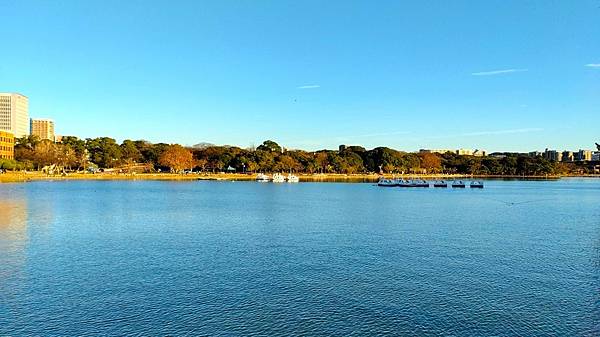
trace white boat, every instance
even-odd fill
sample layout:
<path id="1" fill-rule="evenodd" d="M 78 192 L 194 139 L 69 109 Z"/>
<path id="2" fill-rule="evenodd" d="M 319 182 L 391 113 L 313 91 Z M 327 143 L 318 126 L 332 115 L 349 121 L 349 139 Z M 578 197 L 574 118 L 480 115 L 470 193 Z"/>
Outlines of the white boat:
<path id="1" fill-rule="evenodd" d="M 451 186 L 453 187 L 451 188 L 465 188 L 465 184 L 464 182 L 459 180 L 460 181 L 454 181 Z"/>
<path id="2" fill-rule="evenodd" d="M 256 181 L 259 182 L 268 182 L 270 181 L 270 177 L 265 174 L 261 173 L 259 173 L 256 178 Z"/>
<path id="3" fill-rule="evenodd" d="M 287 179 L 288 183 L 295 183 L 299 182 L 299 177 L 290 173 L 289 175 L 288 173 Z"/>
<path id="4" fill-rule="evenodd" d="M 438 181 L 435 181 L 433 186 L 436 188 L 446 188 L 448 187 L 448 183 L 446 181 L 442 180 Z"/>
<path id="5" fill-rule="evenodd" d="M 472 181 L 470 184 L 470 188 L 483 188 L 484 186 L 482 181 Z"/>
<path id="6" fill-rule="evenodd" d="M 285 176 L 279 173 L 275 173 L 272 178 L 272 182 L 277 183 L 285 182 Z"/>
<path id="7" fill-rule="evenodd" d="M 415 187 L 420 187 L 429 188 L 429 182 L 425 181 L 427 180 L 413 180 L 414 186 Z"/>

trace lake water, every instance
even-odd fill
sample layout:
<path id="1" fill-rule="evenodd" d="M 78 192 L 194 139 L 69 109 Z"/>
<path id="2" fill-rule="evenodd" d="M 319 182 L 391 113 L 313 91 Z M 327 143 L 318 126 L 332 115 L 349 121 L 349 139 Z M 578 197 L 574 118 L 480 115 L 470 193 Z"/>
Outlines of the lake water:
<path id="1" fill-rule="evenodd" d="M 600 336 L 600 179 L 565 179 L 558 181 L 487 181 L 484 190 L 378 188 L 372 184 L 316 183 L 282 184 L 243 182 L 219 182 L 83 181 L 0 184 L 0 336 L 166 335 L 179 336 L 369 336 L 373 335 L 466 336 Z"/>

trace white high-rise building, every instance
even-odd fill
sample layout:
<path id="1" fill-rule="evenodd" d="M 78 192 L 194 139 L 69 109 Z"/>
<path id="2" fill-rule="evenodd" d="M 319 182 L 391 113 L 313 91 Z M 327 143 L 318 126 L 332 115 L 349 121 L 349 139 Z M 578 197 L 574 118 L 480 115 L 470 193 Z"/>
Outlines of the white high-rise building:
<path id="1" fill-rule="evenodd" d="M 30 126 L 28 110 L 28 99 L 26 96 L 16 93 L 0 93 L 0 130 L 9 132 L 13 134 L 15 138 L 18 138 L 29 135 L 30 131 Z"/>

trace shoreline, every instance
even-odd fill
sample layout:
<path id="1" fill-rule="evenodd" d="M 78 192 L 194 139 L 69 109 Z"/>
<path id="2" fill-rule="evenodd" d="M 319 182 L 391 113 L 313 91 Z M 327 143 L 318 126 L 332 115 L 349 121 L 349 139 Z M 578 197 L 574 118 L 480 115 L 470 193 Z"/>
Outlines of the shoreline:
<path id="1" fill-rule="evenodd" d="M 184 174 L 162 173 L 147 173 L 137 174 L 115 173 L 73 173 L 65 175 L 50 175 L 39 172 L 9 172 L 0 174 L 0 183 L 18 183 L 36 181 L 93 180 L 104 181 L 117 180 L 132 180 L 181 181 L 214 180 L 235 181 L 252 181 L 256 179 L 256 174 L 222 173 Z M 408 174 L 400 175 L 384 174 L 383 177 L 388 178 L 421 179 L 441 179 L 445 180 L 464 179 L 504 179 L 511 180 L 515 179 L 534 180 L 557 180 L 563 178 L 600 178 L 599 174 L 591 175 L 568 175 L 534 176 L 490 175 L 433 174 Z M 376 182 L 382 175 L 374 174 L 297 174 L 302 182 Z"/>

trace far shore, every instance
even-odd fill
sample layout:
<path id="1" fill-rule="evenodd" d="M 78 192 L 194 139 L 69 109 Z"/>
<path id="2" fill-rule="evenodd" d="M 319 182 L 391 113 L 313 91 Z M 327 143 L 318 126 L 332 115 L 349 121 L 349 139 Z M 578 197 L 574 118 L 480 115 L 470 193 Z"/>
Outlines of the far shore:
<path id="1" fill-rule="evenodd" d="M 136 174 L 130 173 L 75 173 L 51 175 L 40 172 L 8 172 L 0 174 L 0 183 L 13 183 L 18 182 L 41 181 L 82 180 L 152 180 L 175 181 L 216 180 L 245 181 L 251 181 L 256 179 L 256 174 L 226 173 L 175 174 L 173 173 L 140 173 Z M 383 176 L 387 178 L 422 179 L 441 179 L 445 180 L 462 179 L 538 179 L 542 180 L 549 179 L 553 180 L 565 177 L 593 177 L 600 178 L 599 174 L 591 175 L 567 175 L 559 176 L 555 175 L 543 176 L 473 175 L 445 174 L 384 174 Z M 302 182 L 375 182 L 383 175 L 375 174 L 329 174 L 297 174 Z"/>

